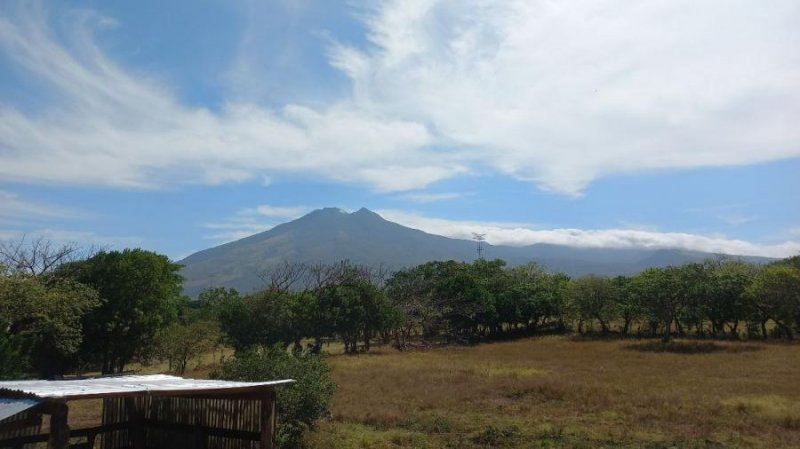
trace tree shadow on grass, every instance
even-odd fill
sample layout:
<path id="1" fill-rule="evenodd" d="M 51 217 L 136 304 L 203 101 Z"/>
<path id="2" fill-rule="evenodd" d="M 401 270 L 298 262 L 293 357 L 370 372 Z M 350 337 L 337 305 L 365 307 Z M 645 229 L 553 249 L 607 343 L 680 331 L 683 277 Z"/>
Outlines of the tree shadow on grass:
<path id="1" fill-rule="evenodd" d="M 703 354 L 723 352 L 726 353 L 736 353 L 755 352 L 763 349 L 761 345 L 745 344 L 721 344 L 716 342 L 680 341 L 673 341 L 666 343 L 659 341 L 651 341 L 644 343 L 636 343 L 625 346 L 625 349 L 641 352 L 668 353 L 687 354 Z"/>

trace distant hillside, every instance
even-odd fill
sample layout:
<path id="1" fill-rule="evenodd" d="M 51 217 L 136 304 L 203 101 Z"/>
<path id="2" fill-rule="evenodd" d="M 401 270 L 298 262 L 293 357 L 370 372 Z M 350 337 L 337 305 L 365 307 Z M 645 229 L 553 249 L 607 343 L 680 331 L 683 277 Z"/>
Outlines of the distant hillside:
<path id="1" fill-rule="evenodd" d="M 347 259 L 357 264 L 374 265 L 383 264 L 391 270 L 417 265 L 432 260 L 449 260 L 472 261 L 476 258 L 475 242 L 433 235 L 388 221 L 377 214 L 364 208 L 352 213 L 335 208 L 327 208 L 314 211 L 296 220 L 279 225 L 268 231 L 192 254 L 179 262 L 183 266 L 184 292 L 194 298 L 204 289 L 211 286 L 233 287 L 245 294 L 259 289 L 264 285 L 258 274 L 283 261 L 315 263 L 320 262 L 332 263 Z M 525 247 L 514 247 L 486 245 L 485 257 L 505 259 L 511 266 L 535 261 L 554 271 L 560 271 L 575 276 L 590 273 L 602 275 L 633 274 L 645 268 L 681 264 L 713 256 L 713 254 L 675 249 L 631 249 L 579 248 L 546 244 L 537 244 Z M 769 259 L 747 257 L 748 261 L 764 261 Z"/>

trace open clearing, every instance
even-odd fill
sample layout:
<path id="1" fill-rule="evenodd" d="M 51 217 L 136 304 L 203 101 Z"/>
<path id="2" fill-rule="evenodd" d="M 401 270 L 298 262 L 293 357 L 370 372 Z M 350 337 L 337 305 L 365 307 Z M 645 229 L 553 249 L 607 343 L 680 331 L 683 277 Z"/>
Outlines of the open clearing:
<path id="1" fill-rule="evenodd" d="M 361 356 L 330 356 L 334 377 L 338 385 L 331 418 L 321 423 L 312 438 L 316 448 L 479 448 L 492 447 L 525 448 L 595 448 L 599 447 L 650 448 L 782 448 L 800 447 L 800 348 L 797 344 L 690 341 L 679 341 L 664 349 L 658 342 L 630 340 L 579 340 L 560 335 L 467 347 L 453 347 L 402 353 L 386 347 Z"/>

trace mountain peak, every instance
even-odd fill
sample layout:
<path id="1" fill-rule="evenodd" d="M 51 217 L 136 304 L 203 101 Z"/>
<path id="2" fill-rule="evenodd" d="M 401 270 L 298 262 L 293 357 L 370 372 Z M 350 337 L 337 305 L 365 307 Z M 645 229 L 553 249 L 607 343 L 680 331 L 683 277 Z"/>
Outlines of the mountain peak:
<path id="1" fill-rule="evenodd" d="M 315 213 L 338 214 L 346 215 L 349 213 L 343 209 L 336 207 L 326 207 L 324 208 L 318 209 L 311 212 L 312 214 Z"/>
<path id="2" fill-rule="evenodd" d="M 383 218 L 376 213 L 364 207 L 361 208 L 354 212 L 350 213 L 341 208 L 335 207 L 326 207 L 314 210 L 306 215 L 305 217 L 328 217 L 335 218 L 342 217 L 365 218 Z"/>
<path id="3" fill-rule="evenodd" d="M 381 218 L 380 215 L 364 207 L 362 207 L 357 211 L 351 214 L 351 215 L 355 216 L 368 217 L 374 217 Z"/>

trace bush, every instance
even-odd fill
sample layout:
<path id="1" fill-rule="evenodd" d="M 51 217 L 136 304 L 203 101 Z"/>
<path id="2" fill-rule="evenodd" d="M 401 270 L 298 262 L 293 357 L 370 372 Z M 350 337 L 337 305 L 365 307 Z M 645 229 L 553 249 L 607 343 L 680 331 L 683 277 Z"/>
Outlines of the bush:
<path id="1" fill-rule="evenodd" d="M 304 447 L 304 432 L 313 427 L 316 420 L 329 414 L 329 408 L 336 386 L 331 379 L 329 367 L 323 357 L 306 351 L 292 354 L 283 349 L 282 344 L 269 347 L 258 347 L 237 353 L 235 357 L 224 362 L 218 371 L 212 374 L 214 378 L 245 381 L 261 381 L 283 379 L 295 379 L 295 384 L 277 388 L 277 409 L 278 423 L 275 436 L 275 443 L 281 448 L 286 449 Z"/>

